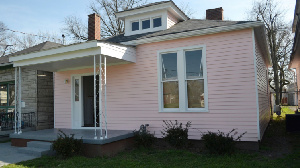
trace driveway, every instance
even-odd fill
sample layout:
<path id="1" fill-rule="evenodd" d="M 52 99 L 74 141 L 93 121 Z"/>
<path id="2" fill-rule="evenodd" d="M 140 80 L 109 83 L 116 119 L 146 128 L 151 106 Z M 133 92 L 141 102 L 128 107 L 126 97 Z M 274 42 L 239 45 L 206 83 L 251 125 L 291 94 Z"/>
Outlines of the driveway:
<path id="1" fill-rule="evenodd" d="M 18 153 L 18 147 L 11 146 L 11 143 L 9 142 L 5 143 L 0 143 L 0 167 L 1 167 L 5 165 L 19 162 L 33 159 L 37 158 L 36 156 L 28 155 L 29 154 Z"/>

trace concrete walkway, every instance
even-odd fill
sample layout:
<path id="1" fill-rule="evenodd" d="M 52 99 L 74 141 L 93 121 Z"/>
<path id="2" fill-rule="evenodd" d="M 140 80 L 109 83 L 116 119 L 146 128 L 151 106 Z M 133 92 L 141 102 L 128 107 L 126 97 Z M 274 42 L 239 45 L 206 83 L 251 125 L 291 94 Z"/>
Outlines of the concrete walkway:
<path id="1" fill-rule="evenodd" d="M 17 147 L 11 146 L 11 143 L 9 142 L 5 143 L 0 143 L 0 167 L 10 164 L 19 162 L 33 159 L 38 158 L 38 157 L 26 154 L 20 153 L 18 153 Z"/>

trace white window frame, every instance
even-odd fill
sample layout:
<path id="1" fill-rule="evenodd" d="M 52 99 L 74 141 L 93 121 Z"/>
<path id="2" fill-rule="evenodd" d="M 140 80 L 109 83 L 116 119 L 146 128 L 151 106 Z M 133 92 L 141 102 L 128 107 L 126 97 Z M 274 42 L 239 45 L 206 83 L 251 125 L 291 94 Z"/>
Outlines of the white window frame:
<path id="1" fill-rule="evenodd" d="M 151 25 L 151 18 L 144 18 L 146 19 L 141 19 L 141 30 L 151 29 L 152 28 Z M 145 20 L 149 20 L 150 24 L 150 27 L 145 29 L 143 29 L 143 21 L 147 21 Z"/>
<path id="2" fill-rule="evenodd" d="M 157 69 L 158 77 L 158 94 L 159 112 L 209 112 L 208 107 L 208 95 L 207 78 L 206 57 L 206 46 L 204 45 L 198 45 L 194 46 L 184 47 L 170 49 L 162 50 L 157 51 L 157 65 L 158 71 Z M 203 69 L 204 91 L 204 108 L 188 108 L 187 92 L 186 65 L 185 56 L 184 52 L 187 51 L 192 51 L 195 50 L 202 50 L 202 61 Z M 161 62 L 162 64 L 162 59 L 161 55 L 167 53 L 173 53 L 176 52 L 177 54 L 177 72 L 178 78 L 179 100 L 179 108 L 164 108 L 163 100 L 163 88 L 162 83 L 163 85 L 162 76 L 162 67 Z"/>
<path id="3" fill-rule="evenodd" d="M 153 17 L 151 18 L 152 22 L 151 28 L 152 27 L 154 29 L 161 27 L 162 27 L 163 24 L 162 21 L 163 23 L 162 16 L 155 16 L 157 17 Z M 154 27 L 154 19 L 158 19 L 156 18 L 161 18 L 161 25 L 157 27 Z"/>
<path id="4" fill-rule="evenodd" d="M 141 25 L 140 20 L 133 20 L 135 21 L 131 21 L 131 25 L 130 24 L 131 30 L 132 32 L 136 32 L 141 30 L 140 27 L 141 29 Z M 132 25 L 134 22 L 138 22 L 139 28 L 137 30 L 133 30 L 133 26 Z"/>

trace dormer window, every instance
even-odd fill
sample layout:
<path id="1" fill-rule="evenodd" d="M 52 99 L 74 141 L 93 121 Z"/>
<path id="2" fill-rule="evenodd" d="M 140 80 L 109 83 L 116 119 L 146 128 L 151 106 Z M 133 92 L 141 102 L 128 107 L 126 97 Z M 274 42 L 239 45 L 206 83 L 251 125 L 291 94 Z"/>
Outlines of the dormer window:
<path id="1" fill-rule="evenodd" d="M 153 28 L 162 26 L 162 21 L 161 17 L 157 17 L 159 18 L 154 18 L 153 21 Z"/>
<path id="2" fill-rule="evenodd" d="M 162 31 L 167 29 L 171 27 L 180 21 L 184 21 L 189 19 L 174 3 L 173 1 L 162 1 L 164 2 L 155 3 L 126 10 L 115 13 L 117 19 L 124 21 L 125 30 L 124 32 L 124 36 L 128 36 L 146 33 Z"/>
<path id="3" fill-rule="evenodd" d="M 132 22 L 132 31 L 140 30 L 139 29 L 139 21 L 136 21 Z"/>
<path id="4" fill-rule="evenodd" d="M 150 28 L 150 19 L 145 19 L 147 20 L 143 20 L 142 23 L 142 29 L 146 29 Z"/>

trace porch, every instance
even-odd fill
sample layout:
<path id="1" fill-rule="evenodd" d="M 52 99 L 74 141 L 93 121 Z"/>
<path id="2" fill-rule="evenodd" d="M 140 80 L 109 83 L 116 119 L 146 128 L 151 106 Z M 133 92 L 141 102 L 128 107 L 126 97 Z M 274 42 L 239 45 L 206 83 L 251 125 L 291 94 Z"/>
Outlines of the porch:
<path id="1" fill-rule="evenodd" d="M 123 150 L 132 146 L 133 144 L 133 131 L 125 130 L 108 130 L 109 133 L 107 138 L 103 139 L 100 139 L 100 134 L 97 135 L 97 139 L 94 139 L 94 130 L 88 129 L 61 129 L 56 128 L 52 129 L 48 129 L 35 131 L 24 132 L 21 134 L 13 134 L 15 133 L 10 134 L 11 142 L 11 146 L 23 147 L 27 147 L 27 142 L 34 141 L 41 141 L 52 142 L 56 140 L 60 129 L 63 132 L 68 136 L 74 134 L 74 139 L 83 139 L 83 154 L 88 157 L 103 156 L 108 156 L 113 155 Z M 96 130 L 99 131 L 101 130 Z"/>
<path id="2" fill-rule="evenodd" d="M 31 69 L 53 72 L 55 72 L 54 93 L 54 128 L 68 128 L 89 131 L 88 136 L 83 137 L 84 143 L 89 141 L 91 135 L 93 140 L 104 139 L 103 143 L 110 142 L 109 137 L 114 137 L 113 132 L 107 131 L 107 125 L 106 85 L 107 74 L 106 72 L 107 66 L 123 64 L 136 63 L 135 48 L 116 44 L 108 43 L 101 41 L 87 41 L 87 42 L 69 45 L 16 56 L 10 58 L 16 68 L 15 76 L 16 80 L 16 108 L 19 113 L 22 113 L 22 103 L 27 101 L 21 98 L 22 86 L 21 82 L 22 76 L 21 69 L 27 67 Z M 71 71 L 71 75 L 61 78 L 58 75 Z M 42 133 L 40 134 L 52 134 L 55 140 L 58 132 Z M 16 133 L 21 134 L 22 132 L 21 127 L 17 127 Z M 50 141 L 54 139 L 44 137 L 43 141 Z M 91 70 L 83 74 L 78 74 L 79 71 L 84 71 Z M 23 120 L 16 117 L 16 124 Z M 76 135 L 77 132 L 66 131 L 67 134 L 71 133 Z M 68 101 L 60 101 L 65 98 L 68 97 Z M 97 144 L 99 141 L 92 141 Z M 88 91 L 83 89 L 88 87 Z M 15 134 L 15 138 L 20 136 Z M 113 135 L 108 135 L 112 133 Z"/>

